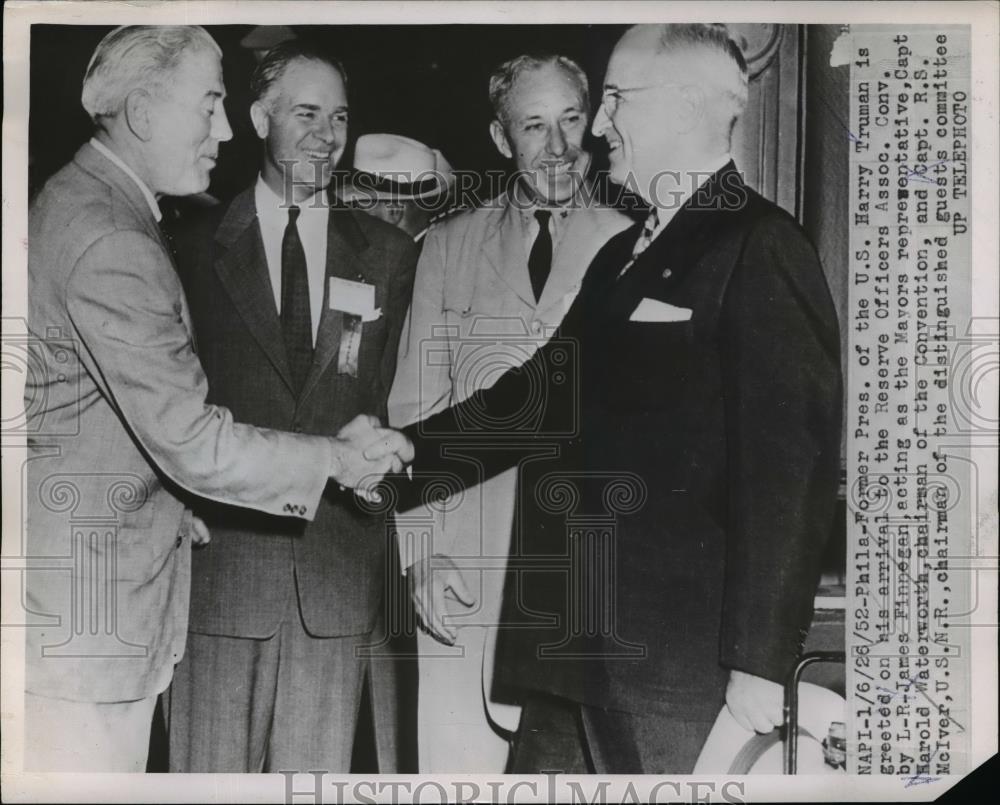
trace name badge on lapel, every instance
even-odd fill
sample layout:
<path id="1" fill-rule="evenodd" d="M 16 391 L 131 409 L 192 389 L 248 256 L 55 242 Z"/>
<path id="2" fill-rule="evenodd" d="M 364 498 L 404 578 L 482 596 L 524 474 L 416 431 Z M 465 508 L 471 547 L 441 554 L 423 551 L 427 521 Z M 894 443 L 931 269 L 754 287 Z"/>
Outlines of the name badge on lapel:
<path id="1" fill-rule="evenodd" d="M 382 314 L 381 309 L 375 307 L 375 285 L 331 276 L 328 287 L 328 308 L 342 313 L 342 329 L 338 360 L 338 372 L 357 378 L 361 336 L 364 322 L 378 320 Z"/>

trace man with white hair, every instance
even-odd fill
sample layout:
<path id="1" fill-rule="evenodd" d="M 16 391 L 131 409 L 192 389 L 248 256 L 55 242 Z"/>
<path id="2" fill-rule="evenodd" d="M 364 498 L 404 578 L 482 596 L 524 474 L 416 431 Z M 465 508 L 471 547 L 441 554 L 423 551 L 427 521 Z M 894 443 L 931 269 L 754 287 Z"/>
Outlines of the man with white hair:
<path id="1" fill-rule="evenodd" d="M 508 368 L 520 364 L 552 334 L 575 295 L 586 267 L 605 241 L 631 224 L 625 215 L 594 202 L 593 188 L 585 180 L 591 157 L 582 145 L 589 118 L 588 83 L 582 69 L 568 57 L 551 54 L 525 54 L 500 64 L 490 77 L 489 94 L 494 114 L 489 128 L 495 147 L 515 168 L 507 190 L 478 208 L 459 212 L 429 230 L 418 267 L 411 308 L 400 345 L 399 365 L 389 401 L 389 418 L 395 425 L 412 422 L 464 399 Z M 513 470 L 457 497 L 436 513 L 430 541 L 404 541 L 404 567 L 425 632 L 418 635 L 419 661 L 418 752 L 421 772 L 503 772 L 507 762 L 510 735 L 518 726 L 519 708 L 493 691 L 493 657 L 514 511 L 516 478 Z M 399 517 L 401 531 L 414 512 L 406 512 Z"/>
<path id="2" fill-rule="evenodd" d="M 611 56 L 593 132 L 609 141 L 611 179 L 637 191 L 651 207 L 646 222 L 611 239 L 595 258 L 557 335 L 524 366 L 455 407 L 404 430 L 415 440 L 414 479 L 450 472 L 469 485 L 522 461 L 515 541 L 520 559 L 502 619 L 500 677 L 526 696 L 511 771 L 689 774 L 723 703 L 741 725 L 765 733 L 781 723 L 782 683 L 799 656 L 810 622 L 824 544 L 832 526 L 839 472 L 842 389 L 837 318 L 814 247 L 792 217 L 745 186 L 729 155 L 731 130 L 747 99 L 746 62 L 722 25 L 638 25 L 624 34 Z M 526 420 L 535 417 L 537 438 L 526 452 L 495 424 L 519 409 Z M 578 376 L 557 357 L 570 341 L 579 346 Z M 462 443 L 495 447 L 476 452 L 477 464 L 445 457 L 467 451 Z M 555 458 L 525 461 L 548 443 Z"/>
<path id="3" fill-rule="evenodd" d="M 154 702 L 168 684 L 186 643 L 191 544 L 209 539 L 185 504 L 196 496 L 281 517 L 314 518 L 329 478 L 346 487 L 361 484 L 360 492 L 407 454 L 405 439 L 378 429 L 373 417 L 358 417 L 333 438 L 280 432 L 237 424 L 227 409 L 206 403 L 207 384 L 195 350 L 187 305 L 159 224 L 158 197 L 204 192 L 220 146 L 232 136 L 223 106 L 224 90 L 219 47 L 203 28 L 179 26 L 134 26 L 115 29 L 98 44 L 83 81 L 82 103 L 96 125 L 95 135 L 44 187 L 29 211 L 28 324 L 38 368 L 25 379 L 28 436 L 26 549 L 34 564 L 26 572 L 26 609 L 34 615 L 26 637 L 25 769 L 44 771 L 144 771 Z"/>

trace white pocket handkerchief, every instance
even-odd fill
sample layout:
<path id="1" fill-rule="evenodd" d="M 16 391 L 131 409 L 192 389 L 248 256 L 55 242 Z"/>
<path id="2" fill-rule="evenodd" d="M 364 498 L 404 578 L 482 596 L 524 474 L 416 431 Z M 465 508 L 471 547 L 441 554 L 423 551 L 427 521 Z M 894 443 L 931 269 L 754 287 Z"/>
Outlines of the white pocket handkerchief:
<path id="1" fill-rule="evenodd" d="M 629 320 L 636 322 L 681 322 L 690 320 L 692 316 L 692 310 L 688 308 L 678 307 L 665 302 L 647 297 L 643 298 L 631 315 Z"/>

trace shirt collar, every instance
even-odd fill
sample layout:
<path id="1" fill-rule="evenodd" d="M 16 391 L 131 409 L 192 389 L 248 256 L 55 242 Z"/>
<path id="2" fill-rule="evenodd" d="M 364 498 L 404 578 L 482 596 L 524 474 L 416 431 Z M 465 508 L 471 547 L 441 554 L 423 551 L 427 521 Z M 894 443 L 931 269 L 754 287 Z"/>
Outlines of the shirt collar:
<path id="1" fill-rule="evenodd" d="M 271 188 L 264 180 L 262 175 L 259 175 L 254 189 L 255 205 L 258 213 L 273 217 L 280 214 L 282 218 L 287 217 L 287 208 L 284 199 L 276 193 Z M 318 212 L 325 214 L 329 208 L 325 191 L 321 191 L 298 203 L 300 214 L 308 216 Z"/>
<path id="2" fill-rule="evenodd" d="M 658 222 L 653 234 L 654 238 L 677 213 L 680 209 L 694 194 L 698 189 L 706 183 L 731 160 L 731 155 L 728 153 L 709 162 L 703 167 L 689 173 L 691 177 L 700 177 L 701 181 L 696 186 L 689 183 L 684 185 L 683 194 L 680 198 L 675 197 L 671 199 L 671 207 L 658 209 Z"/>
<path id="3" fill-rule="evenodd" d="M 96 150 L 125 172 L 138 186 L 146 200 L 155 220 L 159 222 L 162 218 L 162 214 L 155 196 L 149 188 L 127 164 L 103 143 L 96 138 L 91 138 L 90 143 Z"/>

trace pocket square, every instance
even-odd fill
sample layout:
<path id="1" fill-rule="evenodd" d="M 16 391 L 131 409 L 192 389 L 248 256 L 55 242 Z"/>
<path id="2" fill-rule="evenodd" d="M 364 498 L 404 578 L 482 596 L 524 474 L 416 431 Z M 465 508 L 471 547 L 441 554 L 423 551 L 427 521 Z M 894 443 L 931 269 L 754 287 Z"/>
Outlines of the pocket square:
<path id="1" fill-rule="evenodd" d="M 629 320 L 637 322 L 681 322 L 690 320 L 692 316 L 692 310 L 647 297 L 643 298 L 631 315 Z"/>

